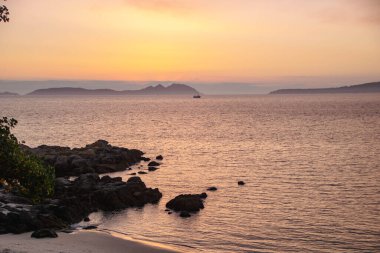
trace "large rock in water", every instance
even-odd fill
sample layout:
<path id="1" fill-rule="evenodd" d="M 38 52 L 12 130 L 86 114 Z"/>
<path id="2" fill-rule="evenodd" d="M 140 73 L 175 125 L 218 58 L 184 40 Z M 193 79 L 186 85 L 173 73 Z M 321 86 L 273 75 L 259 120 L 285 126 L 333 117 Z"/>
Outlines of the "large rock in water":
<path id="1" fill-rule="evenodd" d="M 173 210 L 178 212 L 183 211 L 192 212 L 196 212 L 204 208 L 203 199 L 203 198 L 208 197 L 203 194 L 184 194 L 177 196 L 166 204 L 166 207 Z"/>
<path id="2" fill-rule="evenodd" d="M 143 152 L 139 150 L 112 146 L 106 140 L 99 140 L 82 148 L 77 148 L 71 149 L 68 147 L 50 146 L 44 145 L 34 148 L 30 148 L 24 145 L 20 146 L 23 150 L 34 154 L 44 160 L 48 164 L 52 165 L 55 168 L 57 177 L 70 176 L 76 176 L 87 173 L 107 173 L 125 170 L 130 166 L 145 159 L 143 156 Z"/>

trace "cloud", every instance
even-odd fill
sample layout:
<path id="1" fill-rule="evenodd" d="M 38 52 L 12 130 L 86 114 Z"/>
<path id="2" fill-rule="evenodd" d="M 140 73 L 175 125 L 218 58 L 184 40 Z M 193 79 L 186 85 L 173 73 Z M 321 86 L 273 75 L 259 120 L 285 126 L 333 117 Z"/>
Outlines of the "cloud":
<path id="1" fill-rule="evenodd" d="M 366 24 L 376 25 L 380 25 L 380 0 L 337 0 L 333 1 L 329 0 L 324 2 L 325 4 L 323 8 L 318 8 L 317 14 L 320 18 L 322 20 L 329 22 L 352 22 Z"/>
<path id="2" fill-rule="evenodd" d="M 356 2 L 359 4 L 363 5 L 364 8 L 366 8 L 366 14 L 367 15 L 363 16 L 364 21 L 371 22 L 371 23 L 380 24 L 380 0 L 361 0 Z"/>

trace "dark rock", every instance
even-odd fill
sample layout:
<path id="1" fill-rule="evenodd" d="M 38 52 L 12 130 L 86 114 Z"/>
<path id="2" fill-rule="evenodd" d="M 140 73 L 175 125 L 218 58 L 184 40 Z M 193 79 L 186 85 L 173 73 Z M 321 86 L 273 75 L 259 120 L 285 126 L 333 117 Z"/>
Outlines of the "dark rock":
<path id="1" fill-rule="evenodd" d="M 171 210 L 169 209 L 165 209 L 166 212 L 169 212 Z"/>
<path id="2" fill-rule="evenodd" d="M 156 160 L 163 160 L 163 156 L 162 155 L 158 155 L 157 157 L 156 155 Z"/>
<path id="3" fill-rule="evenodd" d="M 99 140 L 97 141 L 92 144 L 86 145 L 86 148 L 105 148 L 109 145 L 108 141 L 103 140 Z"/>
<path id="4" fill-rule="evenodd" d="M 128 175 L 137 175 L 137 173 L 131 173 Z"/>
<path id="5" fill-rule="evenodd" d="M 89 225 L 91 226 L 86 226 L 82 228 L 85 230 L 92 230 L 97 229 L 97 226 L 93 225 Z"/>
<path id="6" fill-rule="evenodd" d="M 138 177 L 130 177 L 127 182 L 123 182 L 121 177 L 113 178 L 109 176 L 100 177 L 93 171 L 110 172 L 124 170 L 135 163 L 140 162 L 143 152 L 138 150 L 115 147 L 111 146 L 105 141 L 100 140 L 83 148 L 77 148 L 71 149 L 67 147 L 48 146 L 44 145 L 36 148 L 30 148 L 24 145 L 20 148 L 41 158 L 47 163 L 55 167 L 57 177 L 55 181 L 55 192 L 51 199 L 47 199 L 39 204 L 34 204 L 29 200 L 23 197 L 17 196 L 18 192 L 6 192 L 0 189 L 0 233 L 22 233 L 30 231 L 37 231 L 43 229 L 51 229 L 58 230 L 67 229 L 71 224 L 83 221 L 88 221 L 88 214 L 98 211 L 113 211 L 131 207 L 141 207 L 148 203 L 155 204 L 161 199 L 162 195 L 158 189 L 147 188 L 144 182 Z M 77 176 L 76 180 L 70 181 L 68 176 Z"/>
<path id="7" fill-rule="evenodd" d="M 31 235 L 31 237 L 36 238 L 54 238 L 58 237 L 57 233 L 53 230 L 49 229 L 39 229 L 41 230 L 34 231 Z"/>
<path id="8" fill-rule="evenodd" d="M 216 191 L 217 189 L 217 187 L 210 187 L 206 189 L 209 191 Z"/>
<path id="9" fill-rule="evenodd" d="M 166 205 L 167 208 L 174 210 L 178 212 L 179 211 L 196 212 L 204 208 L 203 201 L 199 194 L 183 194 L 178 196 L 177 196 L 173 199 L 169 201 Z"/>
<path id="10" fill-rule="evenodd" d="M 138 174 L 149 174 L 147 172 L 143 171 L 139 171 Z"/>
<path id="11" fill-rule="evenodd" d="M 79 158 L 75 158 L 71 163 L 71 166 L 74 168 L 78 168 L 89 167 L 90 163 L 89 160 L 81 158 L 80 156 Z"/>
<path id="12" fill-rule="evenodd" d="M 243 181 L 238 181 L 238 185 L 245 185 L 245 182 Z"/>
<path id="13" fill-rule="evenodd" d="M 171 211 L 167 213 L 169 214 L 169 215 L 173 213 Z"/>
<path id="14" fill-rule="evenodd" d="M 207 198 L 208 195 L 204 192 L 199 195 L 200 197 L 200 198 L 204 199 Z"/>
<path id="15" fill-rule="evenodd" d="M 94 173 L 91 173 L 87 174 L 81 175 L 74 181 L 73 186 L 77 192 L 87 192 L 91 190 L 95 189 L 95 188 L 97 184 L 100 180 L 99 175 Z"/>
<path id="16" fill-rule="evenodd" d="M 155 167 L 148 167 L 148 170 L 151 171 L 155 171 L 159 168 Z"/>
<path id="17" fill-rule="evenodd" d="M 143 152 L 139 150 L 112 146 L 106 141 L 100 140 L 83 148 L 77 148 L 71 149 L 66 147 L 50 146 L 43 145 L 36 148 L 30 148 L 24 145 L 21 146 L 26 152 L 31 153 L 43 159 L 47 163 L 55 167 L 57 177 L 69 176 L 77 176 L 81 174 L 94 172 L 99 173 L 107 173 L 126 170 L 126 168 L 142 160 L 146 160 L 146 158 L 142 158 Z"/>
<path id="18" fill-rule="evenodd" d="M 141 160 L 147 162 L 151 160 L 150 158 L 145 157 L 141 157 Z"/>
<path id="19" fill-rule="evenodd" d="M 103 176 L 100 180 L 100 182 L 107 183 L 121 182 L 122 180 L 122 178 L 120 177 L 115 177 L 113 178 L 107 175 L 105 176 Z"/>
<path id="20" fill-rule="evenodd" d="M 142 183 L 142 181 L 140 177 L 136 176 L 137 177 L 130 177 L 127 181 L 127 183 Z"/>
<path id="21" fill-rule="evenodd" d="M 180 217 L 186 218 L 191 217 L 190 213 L 186 211 L 181 211 L 180 213 Z"/>
<path id="22" fill-rule="evenodd" d="M 148 165 L 148 167 L 153 167 L 160 166 L 160 163 L 159 163 L 155 161 L 151 161 Z"/>
<path id="23" fill-rule="evenodd" d="M 85 222 L 89 222 L 90 220 L 90 218 L 89 217 L 86 217 L 82 220 Z"/>

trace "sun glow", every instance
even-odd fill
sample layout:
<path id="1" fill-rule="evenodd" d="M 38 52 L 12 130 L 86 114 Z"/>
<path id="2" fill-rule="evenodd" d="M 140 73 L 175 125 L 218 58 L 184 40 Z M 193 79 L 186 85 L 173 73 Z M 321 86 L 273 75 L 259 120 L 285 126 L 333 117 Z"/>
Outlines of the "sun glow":
<path id="1" fill-rule="evenodd" d="M 357 5 L 342 5 L 342 1 L 338 0 L 328 2 L 323 1 L 319 4 L 296 0 L 297 5 L 288 1 L 279 2 L 267 1 L 250 1 L 240 0 L 233 4 L 228 1 L 210 1 L 206 3 L 198 1 L 127 1 L 115 0 L 105 4 L 100 1 L 44 1 L 26 2 L 9 2 L 9 6 L 12 11 L 11 23 L 0 26 L 0 45 L 3 50 L 0 72 L 0 79 L 44 78 L 115 79 L 142 80 L 234 80 L 251 81 L 261 77 L 286 76 L 370 75 L 380 73 L 379 22 L 345 19 L 347 14 L 356 11 Z M 343 6 L 343 14 L 335 11 Z M 42 15 L 40 9 L 50 10 Z M 363 14 L 366 9 L 361 5 Z"/>

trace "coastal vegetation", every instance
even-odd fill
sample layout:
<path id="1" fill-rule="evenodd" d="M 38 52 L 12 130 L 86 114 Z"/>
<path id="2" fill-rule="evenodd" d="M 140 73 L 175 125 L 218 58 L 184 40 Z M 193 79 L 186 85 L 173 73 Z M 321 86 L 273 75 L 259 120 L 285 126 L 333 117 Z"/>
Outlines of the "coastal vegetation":
<path id="1" fill-rule="evenodd" d="M 53 166 L 45 165 L 42 160 L 30 153 L 24 152 L 20 146 L 20 142 L 11 131 L 17 124 L 17 120 L 12 118 L 2 117 L 0 121 L 0 181 L 8 187 L 6 188 L 18 191 L 29 198 L 34 202 L 39 202 L 45 198 L 52 196 L 54 189 L 55 172 Z"/>

